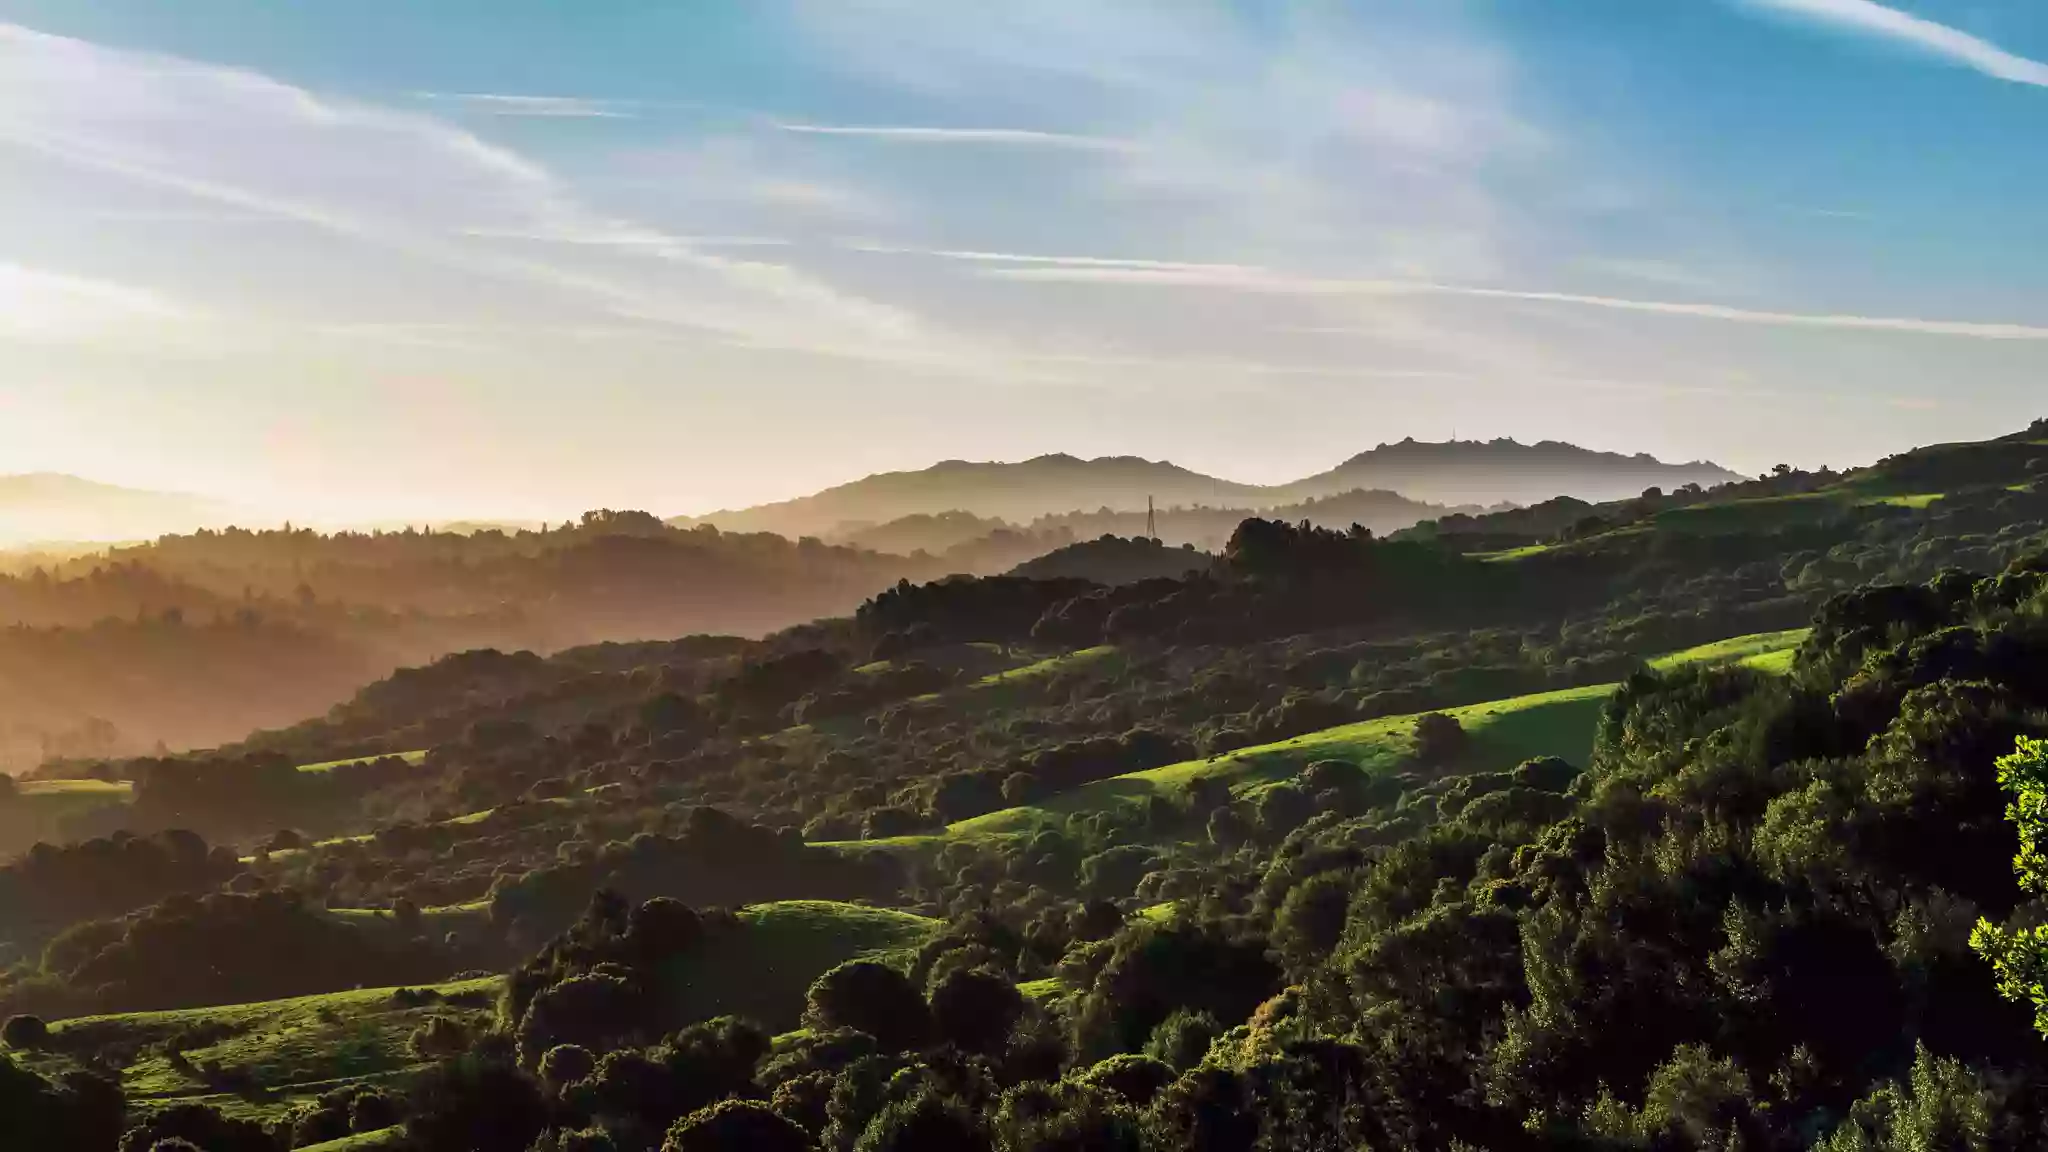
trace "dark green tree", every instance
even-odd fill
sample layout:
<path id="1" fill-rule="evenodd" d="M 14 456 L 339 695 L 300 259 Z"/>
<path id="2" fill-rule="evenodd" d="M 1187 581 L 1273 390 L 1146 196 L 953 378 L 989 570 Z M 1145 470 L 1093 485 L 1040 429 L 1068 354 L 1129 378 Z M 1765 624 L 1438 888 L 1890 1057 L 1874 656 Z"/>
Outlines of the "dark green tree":
<path id="1" fill-rule="evenodd" d="M 700 1110 L 677 1122 L 670 1128 L 661 1147 L 663 1152 L 807 1152 L 816 1145 L 803 1129 L 759 1101 L 731 1099 Z"/>
<path id="2" fill-rule="evenodd" d="M 947 974 L 931 992 L 930 1012 L 936 1036 L 967 1051 L 988 1054 L 999 1052 L 1025 1009 L 1024 997 L 1007 977 L 981 969 L 957 969 Z"/>
<path id="3" fill-rule="evenodd" d="M 872 1035 L 884 1051 L 897 1052 L 922 1046 L 930 1035 L 930 1013 L 925 1001 L 905 974 L 893 967 L 875 961 L 857 960 L 844 963 L 820 976 L 809 989 L 804 1019 L 806 1026 L 818 1030 L 850 1029 Z"/>

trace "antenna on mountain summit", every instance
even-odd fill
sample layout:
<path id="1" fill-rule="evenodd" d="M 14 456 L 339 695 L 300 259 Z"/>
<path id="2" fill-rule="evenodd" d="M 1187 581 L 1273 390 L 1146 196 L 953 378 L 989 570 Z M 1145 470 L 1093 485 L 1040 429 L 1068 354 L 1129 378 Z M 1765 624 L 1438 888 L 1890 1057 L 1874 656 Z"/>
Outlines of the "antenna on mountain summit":
<path id="1" fill-rule="evenodd" d="M 1148 539 L 1156 543 L 1159 539 L 1156 528 L 1156 518 L 1153 497 L 1148 494 L 1147 503 L 1147 516 L 1146 535 Z"/>

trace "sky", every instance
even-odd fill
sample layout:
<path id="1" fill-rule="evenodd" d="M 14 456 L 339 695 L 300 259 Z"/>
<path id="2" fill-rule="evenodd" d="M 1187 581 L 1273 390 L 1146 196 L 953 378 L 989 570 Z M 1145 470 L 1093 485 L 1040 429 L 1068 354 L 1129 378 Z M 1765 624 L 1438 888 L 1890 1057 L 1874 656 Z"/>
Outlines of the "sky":
<path id="1" fill-rule="evenodd" d="M 1920 443 L 2000 435 L 2048 413 L 2048 147 L 2048 4 L 2028 0 L 1304 0 L 1042 0 L 996 7 L 945 0 L 751 0 L 740 3 L 399 0 L 0 0 L 0 473 L 46 470 L 227 498 L 303 522 L 454 516 L 564 517 L 598 505 L 683 514 L 786 498 L 868 473 L 958 459 L 1135 453 L 1254 483 L 1293 479 L 1401 437 L 1554 439 L 1739 467 L 1851 465 Z"/>

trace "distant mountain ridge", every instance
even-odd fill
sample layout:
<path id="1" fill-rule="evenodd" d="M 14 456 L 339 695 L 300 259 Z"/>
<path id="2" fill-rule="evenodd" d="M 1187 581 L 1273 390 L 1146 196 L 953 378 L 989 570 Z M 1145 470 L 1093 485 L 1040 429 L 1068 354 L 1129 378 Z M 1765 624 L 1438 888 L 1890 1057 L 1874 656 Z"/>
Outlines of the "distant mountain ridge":
<path id="1" fill-rule="evenodd" d="M 1049 514 L 1110 508 L 1118 511 L 1143 510 L 1148 494 L 1161 505 L 1245 506 L 1263 496 L 1265 489 L 1215 478 L 1166 462 L 1126 456 L 1085 460 L 1066 454 L 1051 454 L 1013 463 L 946 460 L 920 470 L 877 474 L 797 499 L 671 521 L 686 526 L 709 522 L 724 530 L 773 532 L 787 536 L 842 536 L 913 516 L 958 512 L 1022 524 Z"/>
<path id="2" fill-rule="evenodd" d="M 1446 504 L 1536 503 L 1564 495 L 1591 502 L 1629 498 L 1652 486 L 1673 489 L 1695 482 L 1704 488 L 1749 478 L 1711 462 L 1665 463 L 1646 453 L 1630 455 L 1592 450 L 1556 440 L 1524 445 L 1510 438 L 1481 441 L 1422 442 L 1411 438 L 1363 452 L 1332 469 L 1279 488 L 1293 499 L 1320 497 L 1356 489 L 1387 489 L 1416 500 Z"/>
<path id="3" fill-rule="evenodd" d="M 1533 503 L 1563 495 L 1594 501 L 1632 497 L 1648 487 L 1712 486 L 1745 478 L 1712 462 L 1665 463 L 1650 456 L 1600 452 L 1550 440 L 1526 446 L 1510 439 L 1433 443 L 1408 440 L 1376 447 L 1323 472 L 1281 485 L 1245 484 L 1207 475 L 1167 462 L 1126 456 L 1086 459 L 1058 453 L 1012 463 L 947 460 L 921 470 L 877 474 L 797 499 L 673 520 L 680 525 L 712 524 L 722 529 L 845 539 L 912 517 L 939 517 L 952 512 L 1020 524 L 1077 512 L 1142 512 L 1149 497 L 1159 508 L 1225 508 L 1256 512 L 1364 491 L 1396 494 L 1413 505 L 1414 523 L 1462 506 Z"/>
<path id="4" fill-rule="evenodd" d="M 0 547 L 55 542 L 115 542 L 139 540 L 206 527 L 223 527 L 243 512 L 227 502 L 186 494 L 120 487 L 53 471 L 0 476 Z"/>

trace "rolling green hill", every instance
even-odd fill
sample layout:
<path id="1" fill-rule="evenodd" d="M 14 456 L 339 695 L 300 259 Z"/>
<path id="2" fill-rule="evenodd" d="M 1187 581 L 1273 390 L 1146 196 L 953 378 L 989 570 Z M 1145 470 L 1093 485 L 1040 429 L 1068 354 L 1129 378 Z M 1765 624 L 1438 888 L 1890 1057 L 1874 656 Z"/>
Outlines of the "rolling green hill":
<path id="1" fill-rule="evenodd" d="M 1100 645 L 1040 660 L 986 676 L 976 682 L 976 687 L 994 687 L 1046 677 L 1056 673 L 1094 665 L 1116 654 L 1117 648 L 1109 645 Z"/>
<path id="2" fill-rule="evenodd" d="M 132 785 L 124 781 L 111 782 L 92 779 L 73 780 L 25 780 L 18 783 L 15 795 L 0 800 L 0 850 L 7 854 L 25 849 L 37 841 L 59 842 L 63 840 L 66 821 L 93 810 L 130 802 L 133 795 Z"/>
<path id="3" fill-rule="evenodd" d="M 1010 808 L 955 823 L 942 832 L 862 841 L 825 842 L 827 846 L 848 850 L 925 847 L 949 838 L 1012 834 L 1031 830 L 1050 820 L 1174 791 L 1196 776 L 1224 776 L 1242 792 L 1288 777 L 1318 759 L 1349 759 L 1371 772 L 1398 764 L 1412 749 L 1410 734 L 1417 716 L 1409 713 L 1334 728 L 1209 759 L 1194 760 L 1099 781 L 1035 805 Z M 1498 770 L 1535 756 L 1554 755 L 1582 764 L 1590 748 L 1599 705 L 1615 685 L 1601 684 L 1446 709 L 1475 736 L 1474 771 Z M 1740 662 L 1767 671 L 1784 672 L 1805 628 L 1735 637 L 1660 656 L 1650 663 L 1661 671 L 1691 663 Z M 964 691 L 987 696 L 1064 671 L 1104 666 L 1119 656 L 1117 647 L 1102 645 L 1048 658 L 984 676 Z M 799 726 L 768 738 L 779 743 L 801 742 L 812 726 Z M 429 910 L 429 914 L 476 914 L 481 904 Z M 491 814 L 488 809 L 454 818 L 453 823 L 476 823 Z M 371 839 L 362 835 L 321 841 L 328 844 Z M 340 914 L 372 915 L 369 910 L 335 910 Z M 573 799 L 559 798 L 551 802 L 571 806 Z"/>
<path id="4" fill-rule="evenodd" d="M 413 1032 L 435 1016 L 449 1016 L 474 1026 L 491 1017 L 503 978 L 489 977 L 425 987 L 428 999 L 397 995 L 397 988 L 369 989 L 228 1006 L 79 1018 L 52 1023 L 48 1049 L 22 1061 L 47 1075 L 97 1058 L 118 1067 L 131 1106 L 148 1108 L 199 1099 L 233 1114 L 271 1117 L 343 1083 L 402 1078 L 425 1063 L 407 1044 Z"/>
<path id="5" fill-rule="evenodd" d="M 354 1135 L 338 1140 L 303 1146 L 297 1152 L 367 1152 L 371 1149 L 395 1147 L 403 1136 L 403 1130 L 400 1126 Z"/>
<path id="6" fill-rule="evenodd" d="M 948 837 L 973 837 L 1027 833 L 1053 820 L 1174 793 L 1197 777 L 1223 778 L 1239 793 L 1252 793 L 1265 784 L 1291 778 L 1315 760 L 1336 759 L 1351 761 L 1372 775 L 1396 769 L 1412 752 L 1415 715 L 1401 715 L 1337 727 L 1278 742 L 1095 782 L 1037 805 L 1012 808 L 955 823 L 943 834 Z M 1607 684 L 1532 695 L 1443 711 L 1457 718 L 1473 738 L 1472 771 L 1501 770 L 1536 756 L 1553 755 L 1582 764 L 1590 751 L 1598 710 L 1615 685 Z M 908 844 L 919 838 L 900 838 Z"/>
<path id="7" fill-rule="evenodd" d="M 1690 664 L 1736 662 L 1755 667 L 1775 669 L 1781 663 L 1789 664 L 1790 657 L 1809 634 L 1810 629 L 1802 628 L 1790 630 L 1736 637 L 1669 654 L 1650 661 L 1652 668 L 1663 671 Z"/>
<path id="8" fill-rule="evenodd" d="M 1372 774 L 1393 770 L 1411 755 L 1416 714 L 1386 717 L 1333 728 L 1282 741 L 1098 781 L 1034 805 L 1014 807 L 951 824 L 942 834 L 860 842 L 872 846 L 916 847 L 951 838 L 1023 834 L 1076 813 L 1089 813 L 1174 793 L 1196 777 L 1222 777 L 1239 793 L 1253 793 L 1263 785 L 1291 778 L 1315 760 L 1346 759 Z M 1457 719 L 1474 740 L 1466 771 L 1498 771 L 1538 756 L 1555 756 L 1583 765 L 1590 753 L 1600 707 L 1616 685 L 1602 684 L 1536 694 L 1442 710 Z M 1767 671 L 1784 672 L 1806 629 L 1737 637 L 1668 654 L 1651 662 L 1660 671 L 1698 663 L 1740 662 Z"/>
<path id="9" fill-rule="evenodd" d="M 434 1016 L 449 1016 L 473 1026 L 493 1017 L 504 980 L 496 976 L 423 987 L 425 998 L 380 988 L 208 1008 L 84 1017 L 54 1022 L 48 1047 L 22 1060 L 25 1065 L 50 1076 L 95 1060 L 115 1065 L 132 1106 L 147 1108 L 200 1100 L 231 1114 L 269 1119 L 343 1084 L 405 1079 L 427 1064 L 407 1043 L 414 1032 Z M 808 988 L 822 973 L 848 960 L 865 958 L 903 964 L 942 924 L 912 913 L 824 901 L 798 900 L 752 906 L 738 912 L 747 929 L 687 957 L 673 973 L 698 1015 L 740 1014 L 784 1030 L 796 1027 Z M 473 915 L 481 905 L 429 910 L 429 914 Z M 363 1148 L 379 1146 L 364 1136 L 332 1147 Z M 370 916 L 368 911 L 335 910 L 338 915 Z"/>
<path id="10" fill-rule="evenodd" d="M 299 772 L 314 773 L 321 773 L 365 763 L 380 759 L 387 755 L 394 756 L 410 764 L 418 764 L 424 760 L 428 753 L 427 748 L 403 752 L 355 757 L 311 764 L 298 765 Z"/>

